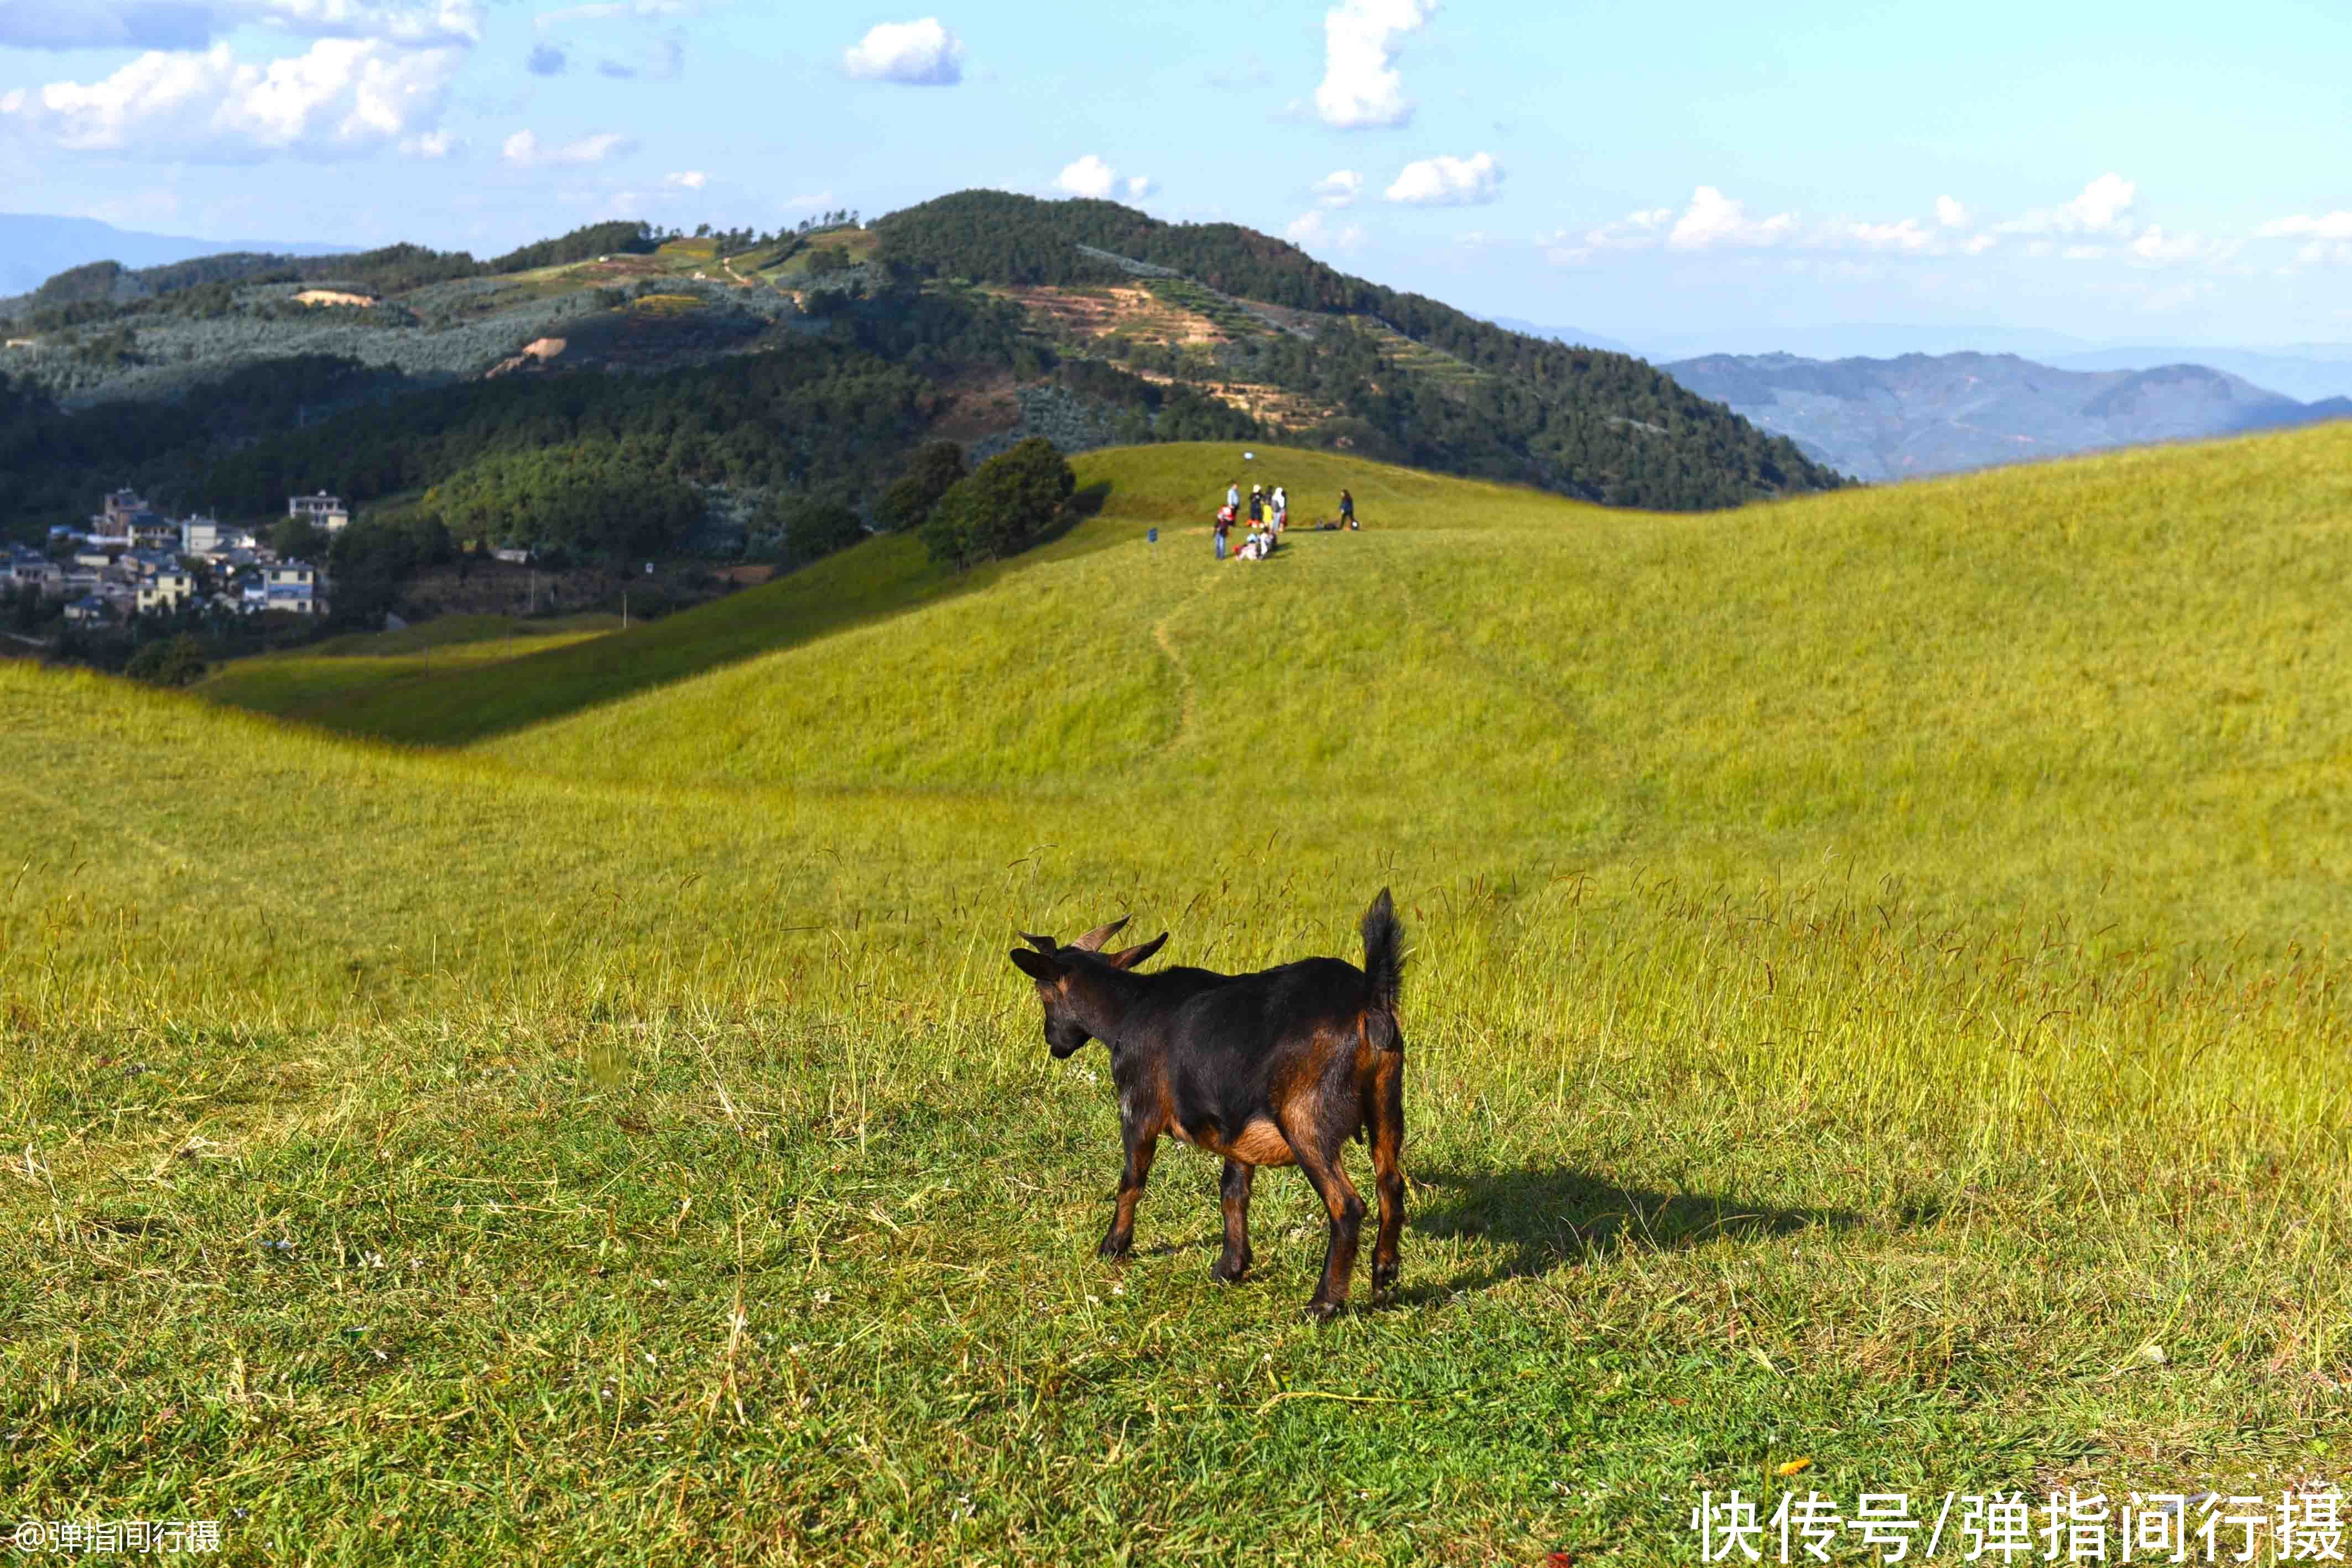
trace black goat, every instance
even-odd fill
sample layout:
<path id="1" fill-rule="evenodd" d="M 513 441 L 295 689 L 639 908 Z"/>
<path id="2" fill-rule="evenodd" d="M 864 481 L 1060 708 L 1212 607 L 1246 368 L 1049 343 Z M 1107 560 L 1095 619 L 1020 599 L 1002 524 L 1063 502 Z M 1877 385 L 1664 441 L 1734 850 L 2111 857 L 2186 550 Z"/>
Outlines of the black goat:
<path id="1" fill-rule="evenodd" d="M 1347 1300 L 1365 1206 L 1340 1166 L 1347 1139 L 1368 1132 L 1381 1210 L 1370 1277 L 1376 1292 L 1395 1283 L 1403 1208 L 1402 1039 L 1395 1015 L 1401 983 L 1402 928 L 1385 888 L 1364 915 L 1365 968 L 1322 956 L 1238 977 L 1179 967 L 1142 975 L 1132 971 L 1167 941 L 1167 935 L 1116 953 L 1098 951 L 1126 920 L 1098 928 L 1067 946 L 1024 934 L 1036 951 L 1013 950 L 1010 958 L 1036 983 L 1050 1051 L 1065 1059 L 1097 1037 L 1109 1047 L 1126 1155 L 1113 1221 L 1098 1249 L 1105 1258 L 1123 1258 L 1132 1247 L 1134 1212 L 1163 1132 L 1225 1157 L 1222 1186 L 1225 1239 L 1213 1277 L 1236 1282 L 1251 1267 L 1247 1211 L 1256 1166 L 1297 1164 L 1327 1207 L 1331 1228 L 1324 1270 L 1307 1311 L 1322 1319 L 1337 1314 Z"/>

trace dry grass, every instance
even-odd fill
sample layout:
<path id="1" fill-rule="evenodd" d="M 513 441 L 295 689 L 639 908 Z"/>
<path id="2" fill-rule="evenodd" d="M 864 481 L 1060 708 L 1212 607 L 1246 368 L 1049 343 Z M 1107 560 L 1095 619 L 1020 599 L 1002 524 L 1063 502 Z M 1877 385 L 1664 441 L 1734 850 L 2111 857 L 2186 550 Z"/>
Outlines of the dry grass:
<path id="1" fill-rule="evenodd" d="M 950 583 L 892 539 L 650 628 L 355 702 L 346 717 L 449 724 L 468 751 L 383 747 L 85 677 L 0 666 L 10 879 L 0 910 L 0 1492 L 34 1517 L 222 1516 L 248 1558 L 1003 1563 L 1687 1561 L 1696 1493 L 2087 1488 L 2251 1492 L 2342 1473 L 2352 1410 L 2352 1171 L 2340 920 L 2352 644 L 2333 612 L 2352 559 L 2352 434 L 2322 431 L 1696 518 L 1643 517 L 1286 451 L 1255 465 L 1309 503 L 1350 480 L 1369 529 L 1222 569 L 1192 532 L 1236 455 L 1173 447 L 1089 455 L 1103 514 L 1033 559 Z M 1406 905 L 1413 1213 L 1400 1301 L 1318 1333 L 1296 1317 L 1318 1257 L 1317 1214 L 1293 1180 L 1261 1183 L 1258 1285 L 1211 1287 L 1212 1166 L 1169 1151 L 1123 1270 L 1091 1256 L 1116 1159 L 1100 1056 L 1049 1063 L 1006 943 L 1130 910 L 1183 961 L 1234 967 L 1353 947 L 1352 920 L 1382 881 Z"/>

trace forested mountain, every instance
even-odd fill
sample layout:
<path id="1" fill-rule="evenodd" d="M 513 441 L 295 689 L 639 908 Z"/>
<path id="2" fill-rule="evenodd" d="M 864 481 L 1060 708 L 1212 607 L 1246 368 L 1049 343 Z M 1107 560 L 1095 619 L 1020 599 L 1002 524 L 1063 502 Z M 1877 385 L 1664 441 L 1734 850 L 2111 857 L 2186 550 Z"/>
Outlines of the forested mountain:
<path id="1" fill-rule="evenodd" d="M 978 190 L 943 197 L 879 220 L 880 256 L 927 277 L 1032 288 L 1197 285 L 1233 308 L 1226 338 L 1201 369 L 1297 393 L 1364 427 L 1349 434 L 1387 456 L 1442 471 L 1509 479 L 1604 502 L 1677 510 L 1728 506 L 1763 496 L 1835 486 L 1840 478 L 1782 438 L 1769 436 L 1638 360 L 1513 332 L 1424 297 L 1399 292 L 1335 271 L 1288 243 L 1230 224 L 1171 225 L 1108 201 L 1054 201 Z M 1148 367 L 1176 375 L 1187 369 L 1181 357 Z"/>

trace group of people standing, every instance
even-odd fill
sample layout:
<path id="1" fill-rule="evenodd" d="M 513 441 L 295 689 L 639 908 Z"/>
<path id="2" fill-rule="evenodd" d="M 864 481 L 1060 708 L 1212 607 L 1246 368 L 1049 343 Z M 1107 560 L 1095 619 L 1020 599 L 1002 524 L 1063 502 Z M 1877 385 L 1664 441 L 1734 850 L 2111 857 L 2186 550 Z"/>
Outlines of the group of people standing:
<path id="1" fill-rule="evenodd" d="M 1287 497 L 1283 486 L 1275 486 L 1269 494 L 1262 486 L 1252 485 L 1246 503 L 1247 535 L 1233 558 L 1239 559 L 1262 559 L 1271 553 L 1287 524 Z M 1244 520 L 1244 503 L 1237 480 L 1230 483 L 1224 507 L 1218 512 L 1215 531 L 1216 556 L 1220 560 L 1227 559 L 1230 533 Z"/>
<path id="2" fill-rule="evenodd" d="M 1246 522 L 1247 533 L 1242 544 L 1231 553 L 1234 559 L 1263 559 L 1272 553 L 1287 527 L 1288 500 L 1285 487 L 1252 485 L 1245 504 L 1237 480 L 1230 483 L 1224 505 L 1217 514 L 1214 531 L 1216 559 L 1228 559 L 1231 531 Z M 1339 521 L 1323 528 L 1356 529 L 1353 497 L 1344 488 L 1339 495 Z"/>

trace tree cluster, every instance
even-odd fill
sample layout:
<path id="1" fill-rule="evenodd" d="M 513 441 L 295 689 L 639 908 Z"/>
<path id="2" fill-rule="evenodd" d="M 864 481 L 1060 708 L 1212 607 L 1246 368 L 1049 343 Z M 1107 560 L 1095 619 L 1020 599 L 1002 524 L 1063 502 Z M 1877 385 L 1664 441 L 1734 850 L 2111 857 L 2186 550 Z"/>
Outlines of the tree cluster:
<path id="1" fill-rule="evenodd" d="M 940 498 L 967 474 L 963 447 L 951 441 L 937 441 L 924 444 L 913 454 L 900 477 L 883 491 L 875 507 L 877 524 L 885 531 L 895 532 L 919 528 L 929 517 Z"/>
<path id="2" fill-rule="evenodd" d="M 933 559 L 964 570 L 985 561 L 1007 558 L 1024 550 L 1049 529 L 1075 491 L 1075 474 L 1066 458 L 1047 440 L 1033 436 L 985 463 L 947 489 L 919 528 L 920 537 Z"/>

